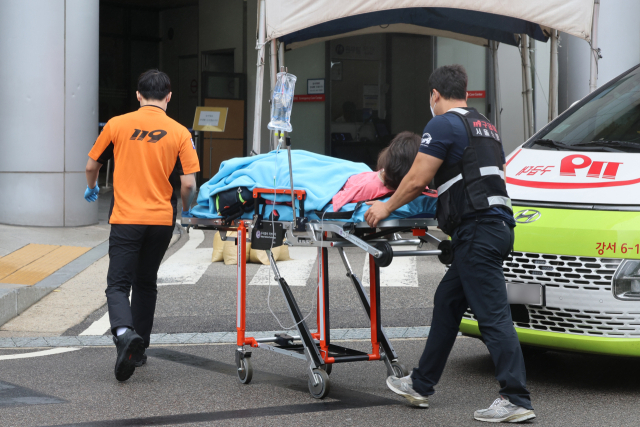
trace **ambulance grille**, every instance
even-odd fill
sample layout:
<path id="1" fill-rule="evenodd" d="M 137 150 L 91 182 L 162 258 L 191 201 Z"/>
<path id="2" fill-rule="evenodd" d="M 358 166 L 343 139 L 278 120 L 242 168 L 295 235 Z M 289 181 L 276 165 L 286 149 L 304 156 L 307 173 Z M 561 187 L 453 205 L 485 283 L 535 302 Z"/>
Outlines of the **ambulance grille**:
<path id="1" fill-rule="evenodd" d="M 629 312 L 603 312 L 592 310 L 565 309 L 552 307 L 527 306 L 531 323 L 520 323 L 514 322 L 514 326 L 520 328 L 539 330 L 543 331 L 594 336 L 625 337 L 630 338 L 640 337 L 640 310 Z M 472 320 L 478 321 L 469 308 L 462 317 Z"/>
<path id="2" fill-rule="evenodd" d="M 548 288 L 561 288 L 567 291 L 582 292 L 586 291 L 593 292 L 596 298 L 600 292 L 611 295 L 612 278 L 622 259 L 571 256 L 522 252 L 514 252 L 511 257 L 502 264 L 506 281 L 525 283 L 542 283 Z M 627 312 L 619 311 L 608 311 L 584 310 L 572 308 L 562 308 L 527 305 L 530 323 L 514 323 L 515 327 L 554 332 L 595 336 L 640 337 L 640 310 L 636 307 Z M 477 320 L 469 308 L 464 315 L 464 319 Z"/>
<path id="3" fill-rule="evenodd" d="M 506 281 L 526 283 L 531 282 L 542 283 L 546 286 L 551 287 L 611 292 L 612 278 L 622 259 L 583 257 L 522 252 L 513 252 L 511 257 L 503 263 L 503 269 Z"/>

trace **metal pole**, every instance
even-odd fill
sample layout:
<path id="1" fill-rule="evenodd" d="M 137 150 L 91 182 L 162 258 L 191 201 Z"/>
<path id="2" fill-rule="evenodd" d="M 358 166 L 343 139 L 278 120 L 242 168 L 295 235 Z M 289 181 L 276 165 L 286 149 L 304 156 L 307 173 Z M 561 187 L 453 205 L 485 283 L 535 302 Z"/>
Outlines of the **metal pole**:
<path id="1" fill-rule="evenodd" d="M 252 154 L 260 154 L 261 136 L 262 100 L 264 73 L 265 45 L 266 36 L 265 25 L 266 12 L 265 11 L 265 0 L 259 0 L 258 32 L 258 36 L 256 48 L 258 50 L 257 61 L 256 87 L 255 98 L 254 122 L 253 137 L 253 143 Z"/>
<path id="2" fill-rule="evenodd" d="M 279 67 L 285 67 L 285 44 L 282 40 L 279 44 L 278 55 L 278 59 Z"/>
<path id="3" fill-rule="evenodd" d="M 556 118 L 558 114 L 558 31 L 552 28 L 551 39 L 550 67 L 549 90 L 549 97 L 548 120 L 549 123 Z"/>
<path id="4" fill-rule="evenodd" d="M 270 43 L 270 75 L 271 89 L 270 93 L 271 95 L 270 99 L 272 98 L 276 83 L 277 76 L 278 70 L 278 61 L 277 40 L 273 38 Z M 270 137 L 271 149 L 274 150 L 278 145 L 278 137 L 275 131 L 270 132 L 271 139 Z"/>
<path id="5" fill-rule="evenodd" d="M 600 50 L 597 43 L 600 0 L 594 0 L 594 5 L 592 27 L 590 46 L 591 61 L 590 64 L 590 80 L 589 87 L 591 93 L 597 88 L 598 64 L 598 60 L 600 56 Z"/>
<path id="6" fill-rule="evenodd" d="M 501 130 L 501 107 L 500 84 L 499 76 L 498 57 L 498 49 L 499 43 L 495 41 L 492 41 L 491 44 L 493 67 L 494 91 L 495 122 L 499 135 Z"/>
<path id="7" fill-rule="evenodd" d="M 527 114 L 527 123 L 528 127 L 527 134 L 527 139 L 533 135 L 534 131 L 533 97 L 532 90 L 531 68 L 529 44 L 529 37 L 524 33 L 521 38 L 522 42 L 522 54 L 525 77 L 525 97 L 527 106 L 526 110 Z"/>
<path id="8" fill-rule="evenodd" d="M 527 91 L 526 84 L 526 76 L 525 78 L 526 70 L 525 61 L 524 57 L 526 49 L 523 35 L 520 36 L 521 56 L 522 86 L 523 108 L 523 121 L 524 141 L 528 140 L 528 133 L 529 129 L 528 118 L 528 106 L 526 92 Z"/>

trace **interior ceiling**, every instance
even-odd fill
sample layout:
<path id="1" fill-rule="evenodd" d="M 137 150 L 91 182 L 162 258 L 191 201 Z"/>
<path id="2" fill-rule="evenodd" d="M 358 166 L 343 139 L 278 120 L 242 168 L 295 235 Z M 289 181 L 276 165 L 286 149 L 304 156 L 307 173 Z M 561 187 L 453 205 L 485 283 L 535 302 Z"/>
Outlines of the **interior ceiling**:
<path id="1" fill-rule="evenodd" d="M 99 0 L 103 3 L 120 6 L 131 8 L 141 8 L 160 9 L 158 10 L 166 9 L 189 6 L 198 4 L 198 0 Z"/>

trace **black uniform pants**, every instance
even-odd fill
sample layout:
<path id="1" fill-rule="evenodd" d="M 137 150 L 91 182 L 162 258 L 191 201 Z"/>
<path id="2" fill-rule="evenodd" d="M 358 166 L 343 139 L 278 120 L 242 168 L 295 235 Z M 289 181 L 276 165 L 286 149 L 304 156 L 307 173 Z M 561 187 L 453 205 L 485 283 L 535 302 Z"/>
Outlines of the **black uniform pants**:
<path id="1" fill-rule="evenodd" d="M 477 318 L 482 337 L 495 364 L 495 375 L 500 385 L 500 394 L 519 406 L 532 409 L 529 392 L 526 388 L 526 372 L 521 348 L 512 321 L 502 266 L 503 259 L 507 257 L 512 247 L 514 235 L 511 228 L 498 218 L 485 217 L 466 220 L 453 232 L 452 239 L 454 261 L 437 288 L 434 299 L 433 318 L 427 342 L 418 367 L 412 371 L 413 389 L 425 396 L 431 395 L 443 372 L 447 359 L 456 339 L 463 313 L 469 306 Z"/>
<path id="2" fill-rule="evenodd" d="M 161 262 L 170 242 L 174 227 L 159 225 L 142 225 L 112 224 L 109 239 L 109 254 L 110 260 L 107 278 L 107 285 L 106 293 L 111 327 L 111 331 L 115 335 L 118 327 L 124 327 L 133 328 L 143 339 L 147 348 L 149 345 L 157 297 L 157 273 Z M 131 303 L 129 297 L 132 287 Z"/>

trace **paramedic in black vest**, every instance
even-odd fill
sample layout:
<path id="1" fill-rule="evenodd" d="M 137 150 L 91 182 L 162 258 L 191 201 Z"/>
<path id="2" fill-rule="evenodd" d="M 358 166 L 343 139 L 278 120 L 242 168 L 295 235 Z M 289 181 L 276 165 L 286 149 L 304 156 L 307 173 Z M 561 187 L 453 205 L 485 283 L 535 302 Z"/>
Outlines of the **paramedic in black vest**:
<path id="1" fill-rule="evenodd" d="M 429 78 L 430 104 L 434 118 L 425 127 L 419 152 L 411 168 L 392 197 L 386 203 L 375 201 L 365 215 L 365 219 L 373 228 L 395 210 L 417 197 L 434 178 L 438 192 L 437 217 L 439 228 L 451 237 L 454 256 L 453 262 L 436 290 L 432 324 L 426 345 L 418 366 L 411 375 L 403 378 L 389 377 L 386 382 L 391 390 L 407 399 L 412 405 L 428 408 L 428 400 L 441 376 L 458 332 L 463 313 L 470 307 L 478 321 L 480 332 L 495 364 L 495 374 L 500 386 L 500 395 L 489 408 L 474 412 L 475 420 L 496 422 L 516 422 L 535 418 L 526 384 L 526 373 L 522 352 L 510 313 L 502 264 L 512 249 L 515 223 L 505 183 L 505 157 L 500 138 L 494 126 L 474 108 L 467 107 L 467 74 L 461 65 L 454 65 L 437 68 Z"/>

